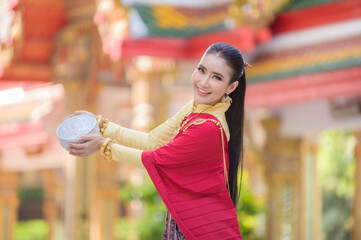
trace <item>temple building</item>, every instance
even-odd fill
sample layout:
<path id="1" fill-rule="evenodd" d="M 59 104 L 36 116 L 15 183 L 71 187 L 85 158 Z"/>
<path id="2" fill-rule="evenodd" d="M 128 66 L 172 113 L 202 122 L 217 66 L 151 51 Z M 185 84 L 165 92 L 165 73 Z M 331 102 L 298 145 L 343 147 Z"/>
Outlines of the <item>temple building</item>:
<path id="1" fill-rule="evenodd" d="M 126 179 L 139 186 L 145 182 L 146 172 L 127 165 L 114 162 L 105 162 L 99 153 L 83 158 L 72 157 L 62 149 L 56 137 L 56 129 L 66 116 L 77 110 L 82 109 L 102 115 L 123 126 L 148 132 L 171 116 L 192 97 L 190 77 L 204 51 L 214 42 L 226 42 L 240 49 L 251 66 L 246 68 L 247 82 L 245 132 L 246 145 L 245 164 L 253 194 L 264 202 L 266 210 L 259 218 L 259 226 L 254 230 L 259 238 L 269 240 L 288 239 L 299 240 L 326 239 L 322 226 L 322 192 L 320 184 L 319 158 L 320 136 L 327 129 L 338 129 L 351 132 L 355 138 L 352 208 L 347 226 L 353 240 L 361 240 L 361 172 L 361 2 L 357 0 L 217 0 L 51 0 L 1 0 L 0 5 L 0 170 L 0 240 L 15 240 L 15 226 L 19 221 L 31 219 L 32 214 L 46 221 L 48 231 L 45 239 L 54 240 L 114 240 L 118 218 L 125 218 L 135 221 L 144 213 L 145 205 L 135 200 L 128 204 L 120 202 L 121 185 Z M 26 196 L 27 189 L 37 189 L 40 197 L 34 203 Z M 127 239 L 141 239 L 135 232 L 127 235 Z"/>

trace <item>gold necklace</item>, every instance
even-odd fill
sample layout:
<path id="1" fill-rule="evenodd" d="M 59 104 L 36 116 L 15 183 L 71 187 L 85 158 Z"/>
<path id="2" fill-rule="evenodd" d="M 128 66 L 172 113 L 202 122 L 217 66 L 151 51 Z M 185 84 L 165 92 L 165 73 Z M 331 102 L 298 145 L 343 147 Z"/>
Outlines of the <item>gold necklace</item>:
<path id="1" fill-rule="evenodd" d="M 213 105 L 203 110 L 194 116 L 188 119 L 187 118 L 192 112 L 189 113 L 183 118 L 182 123 L 173 134 L 172 136 L 172 140 L 177 136 L 180 130 L 193 119 L 195 118 L 202 113 L 206 111 L 212 107 L 213 107 Z"/>

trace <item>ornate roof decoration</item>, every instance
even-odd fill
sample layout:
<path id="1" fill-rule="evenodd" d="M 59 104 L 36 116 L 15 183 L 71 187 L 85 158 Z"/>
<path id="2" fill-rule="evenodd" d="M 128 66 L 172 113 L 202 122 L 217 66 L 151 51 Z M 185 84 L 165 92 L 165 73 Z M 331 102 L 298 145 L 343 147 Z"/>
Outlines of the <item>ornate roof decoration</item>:
<path id="1" fill-rule="evenodd" d="M 134 3 L 132 6 L 132 10 L 130 13 L 130 33 L 132 37 L 160 36 L 165 37 L 184 37 L 186 38 L 210 32 L 232 28 L 234 24 L 228 13 L 230 3 L 226 3 L 215 6 L 203 7 L 186 6 L 164 5 L 145 3 Z"/>
<path id="2" fill-rule="evenodd" d="M 2 44 L 8 42 L 11 37 L 11 36 L 10 32 L 11 24 L 15 16 L 15 12 L 11 9 L 10 3 L 7 1 L 1 1 L 0 4 L 0 43 Z"/>
<path id="3" fill-rule="evenodd" d="M 190 0 L 119 0 L 123 3 L 122 4 L 128 7 L 134 4 L 141 4 L 162 5 L 168 5 L 182 7 L 188 7 L 205 8 L 214 7 L 234 2 L 234 0 L 196 0 L 198 1 Z"/>
<path id="4" fill-rule="evenodd" d="M 272 27 L 274 38 L 268 43 L 258 49 L 258 54 L 251 63 L 253 67 L 247 69 L 247 79 L 249 83 L 247 93 L 247 107 L 272 107 L 324 98 L 332 99 L 337 97 L 356 96 L 361 94 L 361 26 L 361 5 L 359 0 L 330 1 L 320 0 L 313 6 L 310 1 L 303 1 L 308 3 L 307 7 L 301 9 L 297 8 L 278 16 Z"/>
<path id="5" fill-rule="evenodd" d="M 319 5 L 327 3 L 343 1 L 341 0 L 295 0 L 291 1 L 280 11 L 285 12 L 292 11 L 298 9 L 310 7 Z"/>
<path id="6" fill-rule="evenodd" d="M 247 91 L 246 103 L 246 107 L 250 108 L 259 107 L 274 107 L 310 101 L 317 99 L 331 99 L 336 97 L 355 96 L 360 96 L 361 92 L 361 66 L 354 66 L 356 67 L 345 68 L 307 74 L 293 76 L 285 79 L 279 79 L 272 81 L 249 84 Z"/>
<path id="7" fill-rule="evenodd" d="M 267 53 L 262 55 L 256 59 L 253 67 L 248 69 L 248 80 L 251 82 L 256 82 L 267 81 L 275 79 L 287 78 L 293 76 L 344 68 L 361 65 L 361 34 L 350 38 L 338 40 L 326 43 L 321 43 L 303 47 L 283 51 Z"/>
<path id="8" fill-rule="evenodd" d="M 301 2 L 306 2 L 304 8 L 294 8 L 290 11 L 285 10 L 285 11 L 277 17 L 271 26 L 271 28 L 274 34 L 278 34 L 292 31 L 296 31 L 322 25 L 326 25 L 338 22 L 356 19 L 361 17 L 361 4 L 360 0 L 345 0 L 341 1 L 319 0 L 314 1 L 308 0 L 302 0 L 300 1 L 294 1 L 294 4 Z"/>
<path id="9" fill-rule="evenodd" d="M 9 65 L 11 60 L 13 56 L 13 43 L 15 36 L 16 35 L 18 31 L 14 31 L 14 28 L 12 31 L 12 25 L 15 21 L 16 15 L 14 9 L 13 3 L 9 1 L 1 1 L 0 4 L 0 68 L 4 68 L 4 67 Z"/>
<path id="10" fill-rule="evenodd" d="M 181 1 L 157 0 L 98 0 L 96 13 L 94 19 L 102 39 L 104 53 L 109 54 L 111 61 L 116 61 L 124 57 L 130 57 L 140 55 L 144 55 L 160 57 L 169 57 L 179 59 L 199 57 L 211 43 L 223 41 L 238 47 L 241 51 L 246 52 L 254 50 L 256 44 L 267 42 L 271 37 L 271 33 L 266 25 L 243 25 L 235 21 L 238 16 L 236 11 L 242 8 L 242 1 L 226 0 L 203 0 L 197 1 L 185 0 Z M 271 0 L 277 7 L 273 7 L 272 11 L 279 8 L 285 0 Z M 262 4 L 269 1 L 261 0 Z"/>
<path id="11" fill-rule="evenodd" d="M 258 1 L 252 0 L 235 0 L 231 6 L 230 5 L 229 13 L 233 18 L 236 24 L 237 25 L 241 25 L 248 26 L 255 29 L 263 27 L 268 27 L 274 20 L 276 16 L 279 12 L 290 0 L 256 0 Z"/>
<path id="12" fill-rule="evenodd" d="M 347 0 L 329 3 L 315 7 L 293 11 L 292 16 L 287 15 L 291 21 L 279 20 L 286 17 L 282 14 L 274 24 L 273 29 L 279 29 L 283 28 L 284 32 L 281 34 L 276 34 L 270 43 L 260 48 L 259 55 L 254 59 L 253 63 L 254 67 L 248 70 L 249 81 L 254 82 L 266 81 L 277 79 L 287 78 L 292 76 L 332 70 L 361 65 L 361 30 L 359 17 L 361 17 L 361 3 L 357 0 Z M 311 21 L 313 25 L 307 26 Z M 289 32 L 284 27 L 288 26 Z"/>
<path id="13" fill-rule="evenodd" d="M 1 56 L 8 56 L 5 61 L 0 61 L 0 79 L 12 80 L 49 81 L 52 75 L 52 71 L 49 62 L 53 49 L 53 37 L 57 32 L 65 23 L 65 17 L 64 0 L 58 0 L 46 1 L 44 0 L 3 0 L 1 4 L 4 4 L 13 11 L 13 18 L 7 32 L 11 32 L 8 36 L 7 45 L 2 44 Z M 0 6 L 4 8 L 5 5 Z"/>

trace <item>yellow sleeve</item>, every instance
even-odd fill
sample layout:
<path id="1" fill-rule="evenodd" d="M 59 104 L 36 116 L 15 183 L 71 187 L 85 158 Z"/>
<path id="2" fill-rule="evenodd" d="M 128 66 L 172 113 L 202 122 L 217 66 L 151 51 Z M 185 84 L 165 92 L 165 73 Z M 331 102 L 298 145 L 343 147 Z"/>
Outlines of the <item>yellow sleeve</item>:
<path id="1" fill-rule="evenodd" d="M 117 144 L 116 145 L 115 143 L 111 145 L 111 152 L 112 158 L 114 161 L 126 163 L 134 166 L 140 168 L 145 169 L 142 162 L 141 158 L 142 152 L 141 150 L 128 147 Z"/>
<path id="2" fill-rule="evenodd" d="M 104 132 L 103 136 L 106 138 L 116 139 L 118 143 L 127 147 L 134 148 L 142 150 L 153 150 L 162 146 L 171 141 L 172 135 L 174 132 L 180 125 L 185 116 L 192 110 L 193 104 L 193 100 L 190 100 L 187 104 L 180 109 L 176 114 L 165 122 L 148 133 L 143 132 L 130 129 L 123 127 L 111 122 L 109 122 Z"/>

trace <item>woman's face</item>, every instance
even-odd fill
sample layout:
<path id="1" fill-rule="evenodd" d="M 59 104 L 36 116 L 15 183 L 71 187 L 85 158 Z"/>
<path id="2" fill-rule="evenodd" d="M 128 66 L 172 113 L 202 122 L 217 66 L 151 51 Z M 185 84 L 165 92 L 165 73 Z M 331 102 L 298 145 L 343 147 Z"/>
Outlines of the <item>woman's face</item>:
<path id="1" fill-rule="evenodd" d="M 229 94 L 237 88 L 238 84 L 238 80 L 229 85 L 234 71 L 226 62 L 224 59 L 216 54 L 210 53 L 203 56 L 198 66 L 195 70 L 192 75 L 192 80 L 193 90 L 195 105 L 202 104 L 213 105 L 219 102 L 225 93 Z"/>

